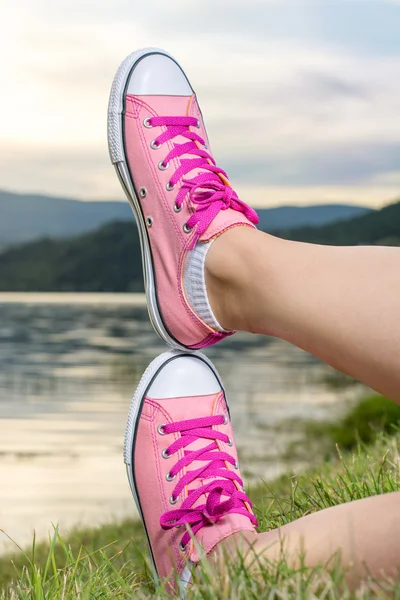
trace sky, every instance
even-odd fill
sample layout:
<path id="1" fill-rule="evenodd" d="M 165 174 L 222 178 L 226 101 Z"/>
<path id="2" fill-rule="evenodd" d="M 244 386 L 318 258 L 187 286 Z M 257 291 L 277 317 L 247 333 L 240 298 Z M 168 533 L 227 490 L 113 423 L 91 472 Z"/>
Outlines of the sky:
<path id="1" fill-rule="evenodd" d="M 242 198 L 255 207 L 336 202 L 354 203 L 378 207 L 400 196 L 400 0 L 225 0 L 20 0 L 16 2 L 1 0 L 0 45 L 1 76 L 0 113 L 0 188 L 91 200 L 124 198 L 108 158 L 106 124 L 108 96 L 115 71 L 127 54 L 141 47 L 165 48 L 177 58 L 198 94 L 216 162 L 225 169 Z"/>

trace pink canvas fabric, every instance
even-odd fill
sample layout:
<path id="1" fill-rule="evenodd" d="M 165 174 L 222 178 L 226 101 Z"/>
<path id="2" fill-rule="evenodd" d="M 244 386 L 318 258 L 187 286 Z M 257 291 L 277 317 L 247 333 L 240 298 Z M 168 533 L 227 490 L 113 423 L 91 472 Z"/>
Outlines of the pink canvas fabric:
<path id="1" fill-rule="evenodd" d="M 252 511 L 252 505 L 243 490 L 233 432 L 223 391 L 211 395 L 160 399 L 144 398 L 133 451 L 132 462 L 136 488 L 151 549 L 159 578 L 173 578 L 174 573 L 181 575 L 188 561 L 196 563 L 199 557 L 192 539 L 186 529 L 189 524 L 199 545 L 208 553 L 222 540 L 236 532 L 255 530 L 256 520 Z"/>
<path id="2" fill-rule="evenodd" d="M 254 227 L 258 221 L 256 213 L 240 200 L 230 185 L 226 174 L 214 164 L 202 116 L 195 96 L 137 96 L 128 94 L 125 98 L 124 131 L 127 162 L 141 207 L 144 219 L 151 223 L 147 230 L 155 274 L 158 306 L 167 330 L 181 345 L 192 348 L 203 348 L 219 341 L 231 333 L 216 332 L 201 320 L 193 311 L 186 300 L 183 284 L 184 265 L 188 253 L 197 242 L 206 242 L 215 238 L 231 227 L 241 226 Z M 141 198 L 139 190 L 145 188 L 147 193 L 145 198 Z"/>

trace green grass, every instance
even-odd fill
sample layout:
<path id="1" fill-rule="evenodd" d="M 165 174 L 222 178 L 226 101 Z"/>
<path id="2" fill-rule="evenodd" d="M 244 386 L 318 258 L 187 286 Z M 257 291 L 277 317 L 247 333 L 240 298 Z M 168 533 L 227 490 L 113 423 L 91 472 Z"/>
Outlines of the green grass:
<path id="1" fill-rule="evenodd" d="M 169 598 L 162 588 L 155 589 L 149 569 L 144 537 L 141 526 L 137 521 L 127 521 L 116 525 L 74 531 L 62 539 L 57 529 L 49 542 L 33 544 L 32 548 L 0 559 L 0 600 L 103 600 L 114 598 Z M 305 514 L 338 504 L 365 497 L 400 490 L 400 432 L 396 431 L 390 436 L 381 433 L 368 445 L 359 443 L 356 449 L 321 465 L 300 476 L 284 476 L 269 484 L 262 484 L 248 491 L 255 504 L 261 532 L 285 524 Z M 351 594 L 346 585 L 344 574 L 337 563 L 327 568 L 293 570 L 283 563 L 275 566 L 260 564 L 257 578 L 244 566 L 242 557 L 238 555 L 237 560 L 228 560 L 224 568 L 213 568 L 206 563 L 195 572 L 196 585 L 192 587 L 187 595 L 188 599 L 252 599 L 267 598 L 273 600 L 326 598 L 333 600 L 345 599 L 400 598 L 400 581 L 368 582 L 361 591 Z"/>
<path id="2" fill-rule="evenodd" d="M 366 444 L 372 443 L 376 436 L 382 431 L 389 434 L 394 433 L 400 424 L 400 406 L 388 399 L 378 395 L 372 395 L 363 399 L 347 414 L 339 421 L 335 423 L 318 423 L 314 421 L 306 423 L 306 431 L 307 437 L 320 438 L 328 438 L 331 443 L 331 447 L 338 445 L 344 450 L 351 450 L 357 447 L 359 442 Z"/>
<path id="3" fill-rule="evenodd" d="M 378 434 L 384 432 L 389 436 L 397 433 L 400 428 L 400 406 L 384 397 L 375 394 L 361 399 L 357 405 L 353 406 L 345 416 L 338 420 L 330 422 L 312 421 L 306 421 L 297 425 L 301 436 L 289 444 L 282 458 L 286 460 L 288 465 L 299 463 L 311 466 L 319 465 L 323 461 L 328 462 L 337 458 L 337 446 L 343 451 L 353 451 L 358 447 L 359 443 L 372 444 Z M 281 430 L 288 431 L 287 426 L 283 425 Z M 304 436 L 307 440 L 307 444 L 304 444 Z"/>

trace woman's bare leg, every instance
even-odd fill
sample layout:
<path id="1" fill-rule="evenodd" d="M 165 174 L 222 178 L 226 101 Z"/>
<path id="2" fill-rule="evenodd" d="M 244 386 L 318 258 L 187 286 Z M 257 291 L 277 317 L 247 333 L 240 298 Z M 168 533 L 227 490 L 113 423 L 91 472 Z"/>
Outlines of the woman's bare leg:
<path id="1" fill-rule="evenodd" d="M 219 322 L 226 328 L 268 334 L 284 339 L 304 349 L 334 367 L 354 377 L 400 403 L 400 249 L 381 247 L 330 247 L 287 241 L 246 227 L 237 227 L 223 234 L 211 246 L 206 259 L 206 280 L 210 303 Z"/>
<path id="2" fill-rule="evenodd" d="M 220 550 L 236 551 L 239 544 L 244 554 L 250 543 L 252 550 L 247 553 L 248 562 L 254 561 L 254 555 L 265 558 L 268 562 L 277 563 L 283 556 L 291 567 L 296 568 L 303 564 L 311 568 L 318 565 L 335 566 L 334 559 L 339 556 L 341 564 L 346 571 L 349 584 L 354 588 L 369 575 L 373 577 L 392 576 L 399 573 L 400 565 L 400 521 L 399 517 L 400 491 L 394 493 L 372 497 L 332 507 L 303 517 L 279 529 L 260 534 L 249 534 L 243 541 L 243 534 L 235 534 L 219 545 Z"/>
<path id="3" fill-rule="evenodd" d="M 210 303 L 219 322 L 227 329 L 237 329 L 277 336 L 303 348 L 333 366 L 353 376 L 400 403 L 400 249 L 376 247 L 327 247 L 286 241 L 246 228 L 235 228 L 220 236 L 211 246 L 206 263 L 206 279 Z M 375 576 L 395 574 L 400 566 L 400 491 L 340 505 L 308 515 L 281 528 L 267 533 L 246 536 L 257 554 L 272 562 L 280 560 L 282 553 L 292 566 L 297 567 L 302 560 L 309 567 L 325 564 L 339 551 L 343 567 L 348 570 L 348 580 L 353 587 L 369 574 Z M 223 549 L 236 548 L 238 543 L 244 543 L 239 534 L 230 538 L 219 546 Z"/>

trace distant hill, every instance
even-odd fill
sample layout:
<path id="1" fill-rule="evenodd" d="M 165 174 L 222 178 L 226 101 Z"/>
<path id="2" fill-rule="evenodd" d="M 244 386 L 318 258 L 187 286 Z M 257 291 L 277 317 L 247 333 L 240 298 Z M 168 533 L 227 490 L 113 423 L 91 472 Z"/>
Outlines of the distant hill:
<path id="1" fill-rule="evenodd" d="M 91 231 L 107 223 L 114 221 L 133 221 L 133 214 L 127 201 L 90 202 L 37 195 L 23 195 L 4 191 L 0 191 L 0 246 L 28 241 L 42 237 L 58 238 L 72 236 Z M 337 205 L 320 205 L 303 207 L 283 207 L 259 210 L 261 228 L 268 231 L 272 231 L 306 225 L 319 225 L 369 212 L 367 208 L 357 206 Z"/>
<path id="2" fill-rule="evenodd" d="M 279 236 L 287 239 L 310 242 L 319 244 L 338 245 L 370 244 L 379 245 L 393 245 L 400 246 L 400 202 L 398 202 L 387 206 L 381 210 L 371 213 L 365 214 L 355 218 L 319 227 L 305 227 L 280 231 Z"/>
<path id="3" fill-rule="evenodd" d="M 126 221 L 107 225 L 96 231 L 72 239 L 62 240 L 43 239 L 14 247 L 0 253 L 0 291 L 85 291 L 108 292 L 143 291 L 140 245 L 136 227 Z"/>
<path id="4" fill-rule="evenodd" d="M 358 216 L 375 212 L 374 210 L 365 207 L 350 205 L 334 204 L 330 205 L 292 206 L 285 206 L 274 208 L 257 210 L 260 220 L 259 228 L 270 233 L 285 229 L 289 229 L 306 226 L 319 226 Z"/>
<path id="5" fill-rule="evenodd" d="M 37 195 L 23 195 L 0 191 L 0 245 L 22 242 L 46 236 L 57 238 L 75 235 L 93 230 L 111 221 L 133 221 L 134 217 L 128 202 L 90 202 Z"/>
<path id="6" fill-rule="evenodd" d="M 142 291 L 143 287 L 139 241 L 136 228 L 131 223 L 121 222 L 107 225 L 94 232 L 71 239 L 59 240 L 44 239 L 7 249 L 0 254 L 0 291 L 87 291 L 106 292 Z M 288 231 L 283 232 L 282 237 L 320 243 L 357 245 L 361 243 L 376 244 L 400 244 L 400 202 L 375 212 L 328 226 Z"/>

